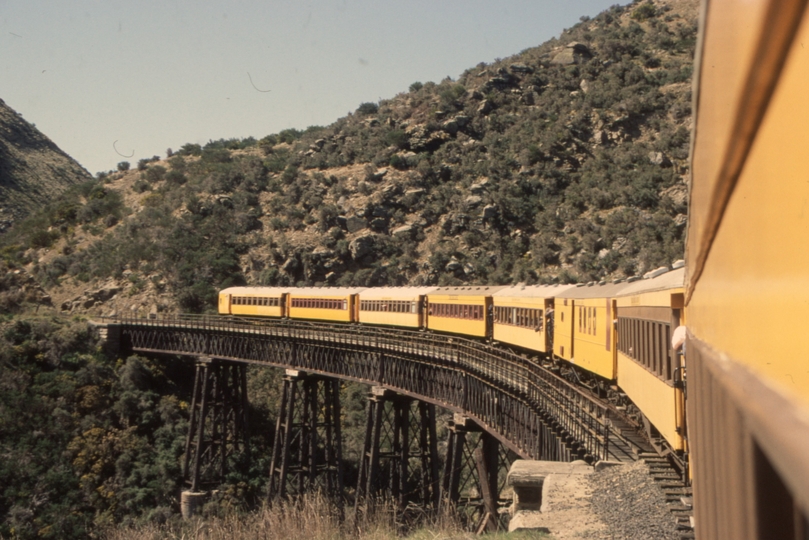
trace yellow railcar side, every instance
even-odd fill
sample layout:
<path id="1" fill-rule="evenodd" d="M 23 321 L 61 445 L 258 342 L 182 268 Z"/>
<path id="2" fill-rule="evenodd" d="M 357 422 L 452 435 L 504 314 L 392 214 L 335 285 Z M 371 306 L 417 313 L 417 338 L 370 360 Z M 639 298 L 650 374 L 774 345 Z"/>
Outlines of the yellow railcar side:
<path id="1" fill-rule="evenodd" d="M 614 380 L 616 376 L 615 354 L 612 299 L 607 298 L 586 298 L 577 300 L 573 312 L 574 316 L 573 331 L 573 355 L 570 361 L 575 365 L 590 372 L 609 380 Z"/>
<path id="2" fill-rule="evenodd" d="M 285 317 L 285 301 L 287 293 L 285 288 L 269 287 L 232 287 L 219 292 L 218 313 L 223 314 L 264 317 Z"/>
<path id="3" fill-rule="evenodd" d="M 430 330 L 454 333 L 477 337 L 485 338 L 489 336 L 491 320 L 489 309 L 492 304 L 491 294 L 505 287 L 472 286 L 470 287 L 445 287 L 437 289 L 432 293 L 428 294 L 428 320 L 427 325 Z"/>
<path id="4" fill-rule="evenodd" d="M 510 344 L 540 352 L 546 352 L 546 325 L 545 320 L 546 300 L 541 298 L 501 297 L 497 296 L 493 298 L 494 315 L 493 330 L 493 338 L 497 341 Z"/>
<path id="5" fill-rule="evenodd" d="M 311 287 L 291 290 L 288 299 L 288 311 L 290 319 L 298 319 L 343 322 L 356 322 L 357 295 L 364 288 L 327 288 Z"/>
<path id="6" fill-rule="evenodd" d="M 733 538 L 805 538 L 809 529 L 809 341 L 806 330 L 809 301 L 809 195 L 809 148 L 806 133 L 809 122 L 809 10 L 805 1 L 791 0 L 740 2 L 705 0 L 696 59 L 689 212 L 686 254 L 688 273 L 686 294 L 688 323 L 686 353 L 690 452 L 693 460 L 696 537 L 706 540 Z"/>
<path id="7" fill-rule="evenodd" d="M 421 315 L 420 310 L 405 312 L 371 311 L 365 311 L 360 308 L 359 317 L 359 321 L 363 324 L 382 325 L 397 326 L 411 328 L 421 328 Z"/>
<path id="8" fill-rule="evenodd" d="M 359 293 L 359 322 L 365 324 L 399 326 L 409 328 L 423 328 L 425 323 L 424 317 L 427 293 L 434 291 L 437 287 L 387 287 L 367 289 Z"/>
<path id="9" fill-rule="evenodd" d="M 499 290 L 492 295 L 494 320 L 493 325 L 493 339 L 500 342 L 543 353 L 551 352 L 554 322 L 553 317 L 554 296 L 574 286 L 568 285 L 536 285 L 532 286 L 518 285 Z"/>
<path id="10" fill-rule="evenodd" d="M 616 338 L 614 328 L 614 317 L 613 298 L 629 285 L 625 283 L 610 283 L 597 285 L 577 286 L 561 293 L 555 300 L 556 320 L 554 344 L 554 351 L 557 356 L 587 371 L 609 380 L 616 379 Z"/>
<path id="11" fill-rule="evenodd" d="M 560 358 L 569 361 L 573 359 L 573 325 L 575 301 L 571 298 L 558 298 L 555 300 L 554 317 L 554 342 L 553 346 L 555 355 Z"/>
<path id="12" fill-rule="evenodd" d="M 620 333 L 617 353 L 618 385 L 674 450 L 686 451 L 684 400 L 680 357 L 671 348 L 671 336 L 675 329 L 684 322 L 683 299 L 684 270 L 678 269 L 648 280 L 636 282 L 627 287 L 616 300 L 618 323 Z"/>

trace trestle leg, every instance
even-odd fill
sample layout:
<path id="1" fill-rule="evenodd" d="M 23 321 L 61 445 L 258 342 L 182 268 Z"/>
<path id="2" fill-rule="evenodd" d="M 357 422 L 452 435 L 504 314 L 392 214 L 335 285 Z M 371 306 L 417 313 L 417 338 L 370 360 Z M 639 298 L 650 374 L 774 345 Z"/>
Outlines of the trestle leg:
<path id="1" fill-rule="evenodd" d="M 340 420 L 339 380 L 305 373 L 295 370 L 287 370 L 283 382 L 283 388 L 272 452 L 268 496 L 270 500 L 300 495 L 306 492 L 319 491 L 333 498 L 341 505 L 343 494 L 343 471 Z"/>
<path id="2" fill-rule="evenodd" d="M 436 508 L 439 500 L 439 488 L 435 406 L 392 392 L 381 387 L 373 387 L 369 397 L 365 441 L 360 464 L 355 503 L 355 513 L 359 512 L 371 497 L 391 497 L 400 509 L 412 504 Z"/>
<path id="3" fill-rule="evenodd" d="M 498 440 L 468 418 L 457 413 L 450 424 L 446 459 L 442 479 L 442 504 L 448 504 L 456 508 L 471 530 L 481 533 L 485 531 L 493 532 L 506 527 L 501 521 L 500 508 L 508 503 L 499 499 L 511 459 L 507 450 L 501 446 Z"/>
<path id="4" fill-rule="evenodd" d="M 188 433 L 186 441 L 183 468 L 184 481 L 190 493 L 200 493 L 219 484 L 234 465 L 238 456 L 248 460 L 247 427 L 247 417 L 246 368 L 245 364 L 201 357 L 197 362 Z"/>

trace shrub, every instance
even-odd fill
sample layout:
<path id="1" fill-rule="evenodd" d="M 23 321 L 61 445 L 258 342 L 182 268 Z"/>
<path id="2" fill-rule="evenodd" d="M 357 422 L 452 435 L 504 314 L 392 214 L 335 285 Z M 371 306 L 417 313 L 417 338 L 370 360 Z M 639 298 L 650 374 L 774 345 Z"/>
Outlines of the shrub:
<path id="1" fill-rule="evenodd" d="M 377 104 L 370 102 L 365 102 L 358 107 L 357 112 L 362 115 L 369 115 L 378 113 L 379 108 Z"/>
<path id="2" fill-rule="evenodd" d="M 184 174 L 176 170 L 170 170 L 165 176 L 166 181 L 172 184 L 179 185 L 186 183 L 187 179 Z"/>
<path id="3" fill-rule="evenodd" d="M 118 171 L 123 172 L 128 171 L 130 167 L 130 163 L 127 161 L 123 161 L 118 163 L 117 168 Z"/>
<path id="4" fill-rule="evenodd" d="M 51 246 L 58 236 L 58 233 L 40 229 L 34 232 L 29 239 L 29 243 L 32 248 L 46 248 Z"/>
<path id="5" fill-rule="evenodd" d="M 143 178 L 147 181 L 151 183 L 157 182 L 163 180 L 166 173 L 166 169 L 162 166 L 158 165 L 153 165 L 146 170 L 141 176 Z"/>
<path id="6" fill-rule="evenodd" d="M 395 129 L 385 134 L 385 140 L 388 145 L 394 146 L 400 149 L 404 149 L 408 147 L 408 142 L 409 140 L 407 134 L 403 130 L 399 129 Z"/>
<path id="7" fill-rule="evenodd" d="M 278 142 L 281 143 L 286 143 L 290 144 L 301 137 L 302 133 L 301 131 L 293 128 L 281 130 L 277 136 Z"/>
<path id="8" fill-rule="evenodd" d="M 409 87 L 409 91 L 414 93 L 420 91 L 424 85 L 420 82 L 416 82 L 412 83 Z"/>
<path id="9" fill-rule="evenodd" d="M 200 156 L 202 153 L 202 147 L 198 144 L 188 143 L 183 145 L 180 150 L 176 152 L 176 156 Z"/>
<path id="10" fill-rule="evenodd" d="M 202 152 L 202 160 L 214 163 L 227 163 L 231 161 L 231 155 L 229 150 L 225 148 L 220 148 L 216 147 L 210 148 L 207 146 Z"/>
<path id="11" fill-rule="evenodd" d="M 647 2 L 635 9 L 631 16 L 632 20 L 644 21 L 654 17 L 657 15 L 657 10 L 653 3 Z"/>

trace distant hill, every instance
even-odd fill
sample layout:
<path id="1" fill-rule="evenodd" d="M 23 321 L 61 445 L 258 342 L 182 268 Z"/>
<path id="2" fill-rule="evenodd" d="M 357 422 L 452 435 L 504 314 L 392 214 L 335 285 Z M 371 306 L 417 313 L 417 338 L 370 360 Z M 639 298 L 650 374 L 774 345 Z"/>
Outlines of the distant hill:
<path id="1" fill-rule="evenodd" d="M 12 109 L 0 99 L 0 233 L 8 229 L 14 220 L 18 220 L 53 200 L 58 195 L 71 186 L 91 179 L 91 175 L 74 160 L 60 149 L 49 139 Z"/>
<path id="2" fill-rule="evenodd" d="M 298 285 L 381 285 L 600 281 L 638 275 L 682 257 L 686 219 L 686 184 L 691 117 L 691 77 L 697 26 L 697 1 L 656 0 L 616 6 L 561 33 L 560 37 L 502 60 L 468 69 L 456 80 L 413 83 L 407 91 L 378 103 L 366 103 L 329 126 L 292 129 L 257 139 L 211 141 L 205 146 L 186 144 L 165 159 L 142 160 L 77 187 L 0 239 L 3 264 L 41 285 L 46 291 L 6 297 L 6 306 L 50 295 L 57 310 L 93 313 L 212 309 L 215 290 L 231 284 Z"/>

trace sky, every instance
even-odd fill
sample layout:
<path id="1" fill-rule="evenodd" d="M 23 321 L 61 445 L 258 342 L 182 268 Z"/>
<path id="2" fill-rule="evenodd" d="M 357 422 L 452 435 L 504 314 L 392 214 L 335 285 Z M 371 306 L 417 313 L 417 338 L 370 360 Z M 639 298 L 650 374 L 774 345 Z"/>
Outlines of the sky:
<path id="1" fill-rule="evenodd" d="M 92 173 L 114 169 L 119 162 L 166 155 L 166 149 L 226 138 L 262 137 L 289 128 L 303 129 L 313 125 L 328 125 L 364 103 L 391 98 L 414 83 L 458 78 L 465 69 L 537 46 L 577 23 L 582 16 L 593 16 L 614 4 L 616 0 L 299 0 L 295 1 L 255 0 L 0 0 L 0 98 Z"/>

